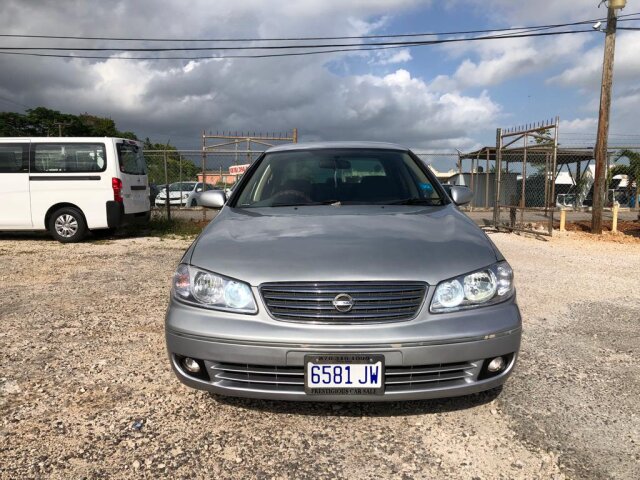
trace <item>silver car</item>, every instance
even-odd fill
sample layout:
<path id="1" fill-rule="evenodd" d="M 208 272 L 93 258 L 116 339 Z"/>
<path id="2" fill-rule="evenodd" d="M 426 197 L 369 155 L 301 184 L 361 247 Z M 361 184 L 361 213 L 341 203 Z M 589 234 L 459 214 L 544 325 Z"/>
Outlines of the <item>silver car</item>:
<path id="1" fill-rule="evenodd" d="M 168 194 L 170 204 L 176 206 L 195 207 L 200 205 L 199 200 L 200 196 L 203 191 L 203 184 L 200 182 L 178 182 L 170 184 L 167 188 L 162 188 L 155 198 L 155 207 L 161 207 L 166 205 Z M 205 182 L 204 187 L 204 191 L 213 190 L 216 187 Z"/>
<path id="2" fill-rule="evenodd" d="M 456 207 L 473 198 L 467 187 L 451 186 L 446 192 L 430 171 L 409 149 L 393 144 L 340 142 L 289 145 L 271 148 L 254 162 L 228 200 L 221 191 L 204 192 L 200 199 L 202 206 L 223 208 L 186 252 L 174 275 L 170 304 L 166 316 L 166 341 L 171 364 L 178 378 L 188 386 L 225 395 L 274 399 L 326 401 L 395 401 L 465 395 L 501 386 L 513 370 L 521 340 L 521 318 L 516 301 L 512 269 L 490 239 Z"/>

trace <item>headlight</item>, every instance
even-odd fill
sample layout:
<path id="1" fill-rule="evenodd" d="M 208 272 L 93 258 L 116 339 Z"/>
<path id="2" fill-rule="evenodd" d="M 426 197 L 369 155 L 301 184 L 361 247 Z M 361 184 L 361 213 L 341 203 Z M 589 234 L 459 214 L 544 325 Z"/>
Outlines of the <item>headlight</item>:
<path id="1" fill-rule="evenodd" d="M 449 312 L 499 303 L 510 297 L 514 293 L 513 278 L 513 271 L 507 262 L 501 262 L 487 268 L 445 281 L 438 284 L 431 303 L 430 312 L 435 313 Z"/>
<path id="2" fill-rule="evenodd" d="M 232 279 L 185 264 L 179 264 L 173 278 L 173 294 L 177 299 L 206 308 L 243 313 L 257 313 L 257 308 L 251 289 L 248 284 Z"/>

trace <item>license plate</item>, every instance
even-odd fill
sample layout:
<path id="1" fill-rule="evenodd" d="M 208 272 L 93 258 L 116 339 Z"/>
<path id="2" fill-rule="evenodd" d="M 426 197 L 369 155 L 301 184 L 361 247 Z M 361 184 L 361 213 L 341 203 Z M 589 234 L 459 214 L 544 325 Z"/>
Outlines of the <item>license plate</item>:
<path id="1" fill-rule="evenodd" d="M 322 355 L 305 355 L 305 392 L 310 395 L 371 395 L 384 393 L 384 355 L 348 354 L 332 354 Z"/>

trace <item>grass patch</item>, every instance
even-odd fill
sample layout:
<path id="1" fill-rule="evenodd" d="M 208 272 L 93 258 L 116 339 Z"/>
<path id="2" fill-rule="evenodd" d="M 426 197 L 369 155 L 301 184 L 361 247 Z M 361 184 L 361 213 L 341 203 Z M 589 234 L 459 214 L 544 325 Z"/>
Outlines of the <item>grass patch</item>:
<path id="1" fill-rule="evenodd" d="M 147 225 L 134 226 L 134 225 L 124 228 L 117 233 L 116 236 L 133 237 L 150 236 L 159 237 L 178 236 L 176 237 L 188 238 L 197 236 L 208 222 L 198 222 L 190 220 L 168 220 L 164 218 L 152 218 Z"/>

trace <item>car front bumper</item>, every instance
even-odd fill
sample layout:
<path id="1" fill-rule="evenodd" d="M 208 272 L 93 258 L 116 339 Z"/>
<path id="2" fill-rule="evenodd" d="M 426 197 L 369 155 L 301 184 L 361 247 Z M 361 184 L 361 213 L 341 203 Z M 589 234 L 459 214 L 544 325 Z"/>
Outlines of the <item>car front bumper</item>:
<path id="1" fill-rule="evenodd" d="M 451 320 L 449 332 L 442 332 L 439 322 L 448 320 L 438 314 L 434 320 L 391 323 L 382 325 L 348 325 L 332 326 L 293 324 L 265 318 L 205 311 L 172 300 L 166 319 L 166 342 L 172 368 L 179 380 L 190 387 L 229 396 L 300 401 L 362 401 L 367 402 L 426 399 L 467 395 L 501 386 L 513 371 L 521 341 L 521 318 L 514 299 L 499 305 L 451 315 L 469 323 L 468 336 L 455 332 L 458 322 Z M 305 393 L 304 382 L 305 356 L 313 354 L 381 354 L 385 360 L 385 387 L 383 395 L 310 395 Z M 507 358 L 507 368 L 487 379 L 486 364 L 498 355 Z M 201 373 L 195 375 L 188 372 L 180 361 L 185 357 L 197 359 L 203 367 Z"/>
<path id="2" fill-rule="evenodd" d="M 185 206 L 187 203 L 187 199 L 184 199 L 172 198 L 169 203 L 173 206 Z M 166 206 L 166 199 L 164 199 L 156 198 L 155 202 L 155 206 L 157 207 Z"/>

